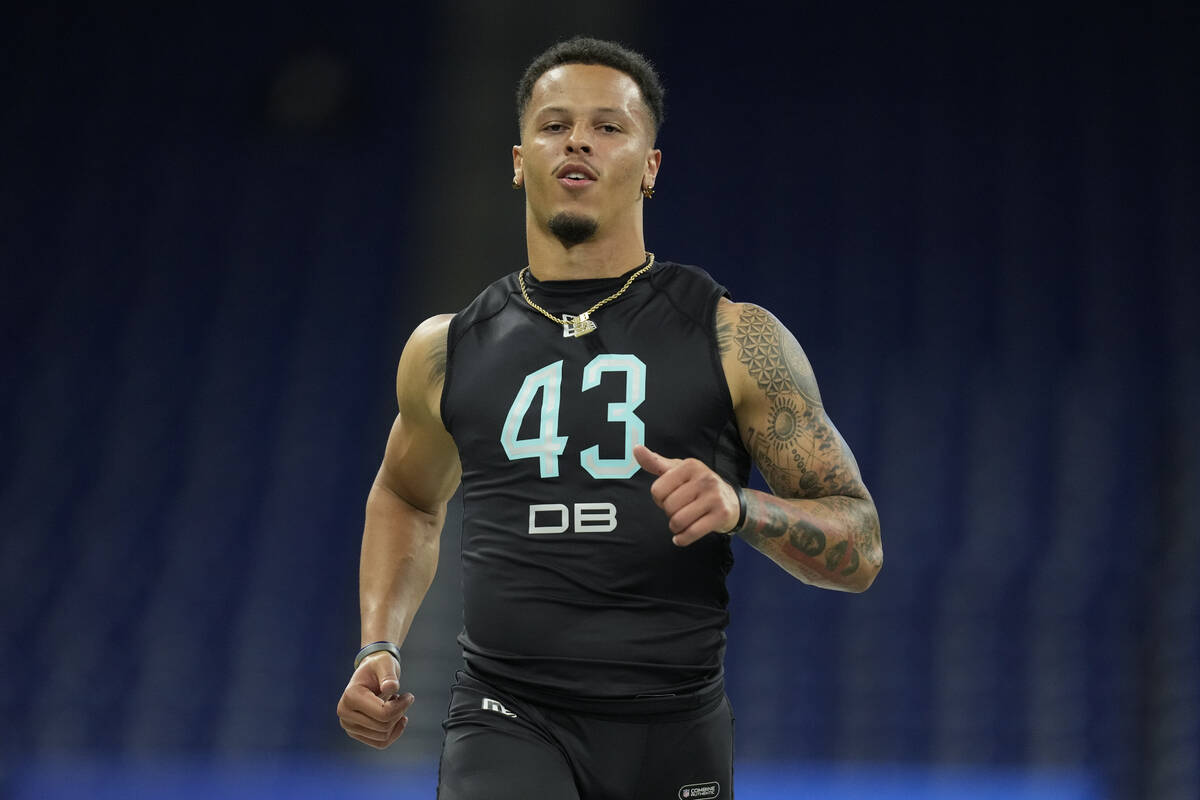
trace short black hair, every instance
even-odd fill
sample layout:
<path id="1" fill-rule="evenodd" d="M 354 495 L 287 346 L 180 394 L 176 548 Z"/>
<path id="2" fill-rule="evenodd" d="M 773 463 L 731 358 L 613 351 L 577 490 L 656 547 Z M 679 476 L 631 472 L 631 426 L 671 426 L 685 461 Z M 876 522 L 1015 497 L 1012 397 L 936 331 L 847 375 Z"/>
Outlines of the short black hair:
<path id="1" fill-rule="evenodd" d="M 582 64 L 607 66 L 626 74 L 638 85 L 643 100 L 650 111 L 654 122 L 655 135 L 665 120 L 664 89 L 660 79 L 652 64 L 643 55 L 614 42 L 579 36 L 552 45 L 530 63 L 518 84 L 516 94 L 518 122 L 523 123 L 525 111 L 531 98 L 534 84 L 546 72 L 555 67 L 565 64 Z"/>

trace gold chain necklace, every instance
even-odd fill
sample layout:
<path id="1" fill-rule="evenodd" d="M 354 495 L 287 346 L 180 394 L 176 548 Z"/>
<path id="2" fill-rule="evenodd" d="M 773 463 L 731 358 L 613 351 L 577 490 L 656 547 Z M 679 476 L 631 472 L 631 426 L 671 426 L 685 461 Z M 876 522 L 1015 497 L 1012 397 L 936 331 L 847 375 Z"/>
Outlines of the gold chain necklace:
<path id="1" fill-rule="evenodd" d="M 635 272 L 618 291 L 594 304 L 591 308 L 577 316 L 562 314 L 561 319 L 555 316 L 534 302 L 530 297 L 527 290 L 524 275 L 531 270 L 528 265 L 518 275 L 519 284 L 523 298 L 530 307 L 558 325 L 562 325 L 564 338 L 579 337 L 597 330 L 596 324 L 590 316 L 605 305 L 615 300 L 627 291 L 636 279 L 651 269 L 656 258 L 653 253 L 647 252 L 648 262 L 645 266 Z"/>

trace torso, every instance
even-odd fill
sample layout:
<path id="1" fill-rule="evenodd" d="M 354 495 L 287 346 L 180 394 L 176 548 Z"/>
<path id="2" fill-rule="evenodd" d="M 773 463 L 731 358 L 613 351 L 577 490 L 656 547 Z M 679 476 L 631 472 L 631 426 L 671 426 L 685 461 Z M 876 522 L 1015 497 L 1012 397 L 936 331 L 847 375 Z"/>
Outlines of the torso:
<path id="1" fill-rule="evenodd" d="M 653 477 L 639 469 L 631 454 L 639 441 L 667 457 L 701 459 L 733 484 L 744 484 L 750 461 L 739 441 L 712 323 L 723 289 L 700 270 L 662 262 L 594 316 L 599 329 L 580 338 L 564 338 L 561 328 L 528 307 L 520 296 L 515 273 L 493 284 L 451 322 L 441 414 L 460 452 L 463 488 L 464 651 L 468 670 L 495 681 L 562 698 L 615 699 L 705 691 L 720 683 L 727 598 L 723 581 L 732 563 L 728 537 L 715 533 L 684 549 L 672 545 L 665 517 L 649 495 Z M 534 300 L 552 312 L 577 314 L 625 283 L 621 279 L 530 284 Z"/>

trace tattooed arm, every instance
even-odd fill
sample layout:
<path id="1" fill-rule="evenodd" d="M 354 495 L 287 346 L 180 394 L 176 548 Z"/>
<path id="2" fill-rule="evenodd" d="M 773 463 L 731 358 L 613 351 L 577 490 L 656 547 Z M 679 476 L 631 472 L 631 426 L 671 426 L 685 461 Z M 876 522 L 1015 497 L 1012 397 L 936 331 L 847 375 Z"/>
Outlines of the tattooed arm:
<path id="1" fill-rule="evenodd" d="M 721 301 L 717 311 L 718 343 L 743 442 L 775 495 L 744 489 L 747 515 L 738 535 L 800 580 L 819 587 L 860 592 L 869 587 L 883 563 L 878 515 L 851 451 L 825 412 L 811 365 L 793 335 L 773 316 L 758 306 Z"/>

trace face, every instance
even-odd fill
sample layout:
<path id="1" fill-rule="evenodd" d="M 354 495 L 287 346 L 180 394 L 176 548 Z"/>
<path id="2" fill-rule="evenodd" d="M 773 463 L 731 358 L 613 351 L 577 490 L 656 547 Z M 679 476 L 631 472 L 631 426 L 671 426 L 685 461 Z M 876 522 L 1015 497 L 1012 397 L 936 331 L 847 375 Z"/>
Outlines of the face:
<path id="1" fill-rule="evenodd" d="M 528 207 L 538 225 L 546 227 L 552 217 L 563 214 L 594 220 L 598 230 L 637 214 L 643 186 L 653 186 L 662 154 L 653 148 L 653 119 L 634 80 L 618 70 L 598 65 L 566 64 L 547 71 L 535 82 L 522 125 L 522 144 L 513 148 L 515 178 L 525 185 Z"/>

